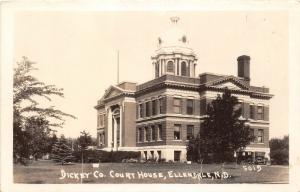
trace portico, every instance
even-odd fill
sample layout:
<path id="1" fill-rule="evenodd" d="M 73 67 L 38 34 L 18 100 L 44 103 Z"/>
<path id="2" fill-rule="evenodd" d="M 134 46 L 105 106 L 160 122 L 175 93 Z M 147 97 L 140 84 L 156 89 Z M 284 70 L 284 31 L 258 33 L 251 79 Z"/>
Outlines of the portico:
<path id="1" fill-rule="evenodd" d="M 108 126 L 107 130 L 108 134 L 108 146 L 109 150 L 117 151 L 120 146 L 121 148 L 122 144 L 122 112 L 123 112 L 121 104 L 117 104 L 109 107 L 107 109 Z"/>

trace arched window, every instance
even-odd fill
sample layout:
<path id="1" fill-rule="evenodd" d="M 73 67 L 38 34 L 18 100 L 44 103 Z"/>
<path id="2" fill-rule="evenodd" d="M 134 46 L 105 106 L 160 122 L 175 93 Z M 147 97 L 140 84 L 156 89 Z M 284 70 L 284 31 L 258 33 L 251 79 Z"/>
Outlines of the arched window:
<path id="1" fill-rule="evenodd" d="M 174 63 L 172 61 L 168 61 L 167 64 L 167 72 L 172 73 L 174 73 Z"/>
<path id="2" fill-rule="evenodd" d="M 186 62 L 183 61 L 181 64 L 181 75 L 183 76 L 187 76 L 187 66 Z"/>

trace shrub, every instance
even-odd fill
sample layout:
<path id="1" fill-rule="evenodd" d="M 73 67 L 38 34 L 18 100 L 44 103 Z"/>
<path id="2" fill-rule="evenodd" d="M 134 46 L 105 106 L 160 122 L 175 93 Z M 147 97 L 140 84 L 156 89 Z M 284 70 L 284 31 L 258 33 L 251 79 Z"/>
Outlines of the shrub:
<path id="1" fill-rule="evenodd" d="M 288 136 L 284 136 L 282 139 L 276 138 L 271 139 L 270 142 L 270 152 L 271 162 L 272 164 L 287 165 L 289 164 L 289 138 Z"/>
<path id="2" fill-rule="evenodd" d="M 140 152 L 126 151 L 109 151 L 111 152 L 100 150 L 87 150 L 83 152 L 83 159 L 85 163 L 90 163 L 109 162 L 124 162 L 129 159 L 139 159 L 140 157 Z M 82 157 L 82 153 L 79 151 L 72 153 L 76 160 L 76 162 L 81 162 Z"/>
<path id="3" fill-rule="evenodd" d="M 162 158 L 157 160 L 159 161 L 157 162 L 161 163 L 165 163 L 166 161 L 166 159 L 164 158 Z"/>
<path id="4" fill-rule="evenodd" d="M 147 159 L 146 163 L 147 162 L 149 163 L 153 163 L 157 162 L 157 158 L 152 157 L 152 158 Z"/>

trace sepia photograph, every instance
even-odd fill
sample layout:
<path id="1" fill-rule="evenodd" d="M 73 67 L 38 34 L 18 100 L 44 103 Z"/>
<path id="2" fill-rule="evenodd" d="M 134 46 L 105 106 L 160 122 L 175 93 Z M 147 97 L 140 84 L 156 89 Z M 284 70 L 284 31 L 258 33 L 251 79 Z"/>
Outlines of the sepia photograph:
<path id="1" fill-rule="evenodd" d="M 2 154 L 9 156 L 12 185 L 38 187 L 43 191 L 48 184 L 57 189 L 64 184 L 76 184 L 80 187 L 91 186 L 100 191 L 96 184 L 114 184 L 106 187 L 126 184 L 135 184 L 137 188 L 145 184 L 170 184 L 191 184 L 194 190 L 207 183 L 206 188 L 228 184 L 251 184 L 260 191 L 259 186 L 287 186 L 291 183 L 290 144 L 290 81 L 289 77 L 290 57 L 290 17 L 288 9 L 252 9 L 218 10 L 210 9 L 194 10 L 161 8 L 152 10 L 136 9 L 48 9 L 50 0 L 44 9 L 17 8 L 12 12 L 10 22 L 2 22 L 11 29 L 9 37 L 3 42 L 11 52 L 3 57 L 8 55 L 12 65 L 6 68 L 12 70 L 6 74 L 11 83 L 9 100 L 1 100 L 1 105 L 7 110 L 11 127 L 8 136 L 1 125 L 1 137 L 8 137 L 11 142 Z M 239 185 L 234 185 L 233 191 L 238 190 Z M 4 101 L 11 101 L 7 108 Z M 5 176 L 1 173 L 1 182 Z"/>

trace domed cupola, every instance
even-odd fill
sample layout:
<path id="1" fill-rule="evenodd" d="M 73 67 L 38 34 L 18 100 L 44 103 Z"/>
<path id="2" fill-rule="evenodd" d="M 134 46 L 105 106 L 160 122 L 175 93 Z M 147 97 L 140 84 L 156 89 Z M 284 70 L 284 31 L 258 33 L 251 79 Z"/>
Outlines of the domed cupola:
<path id="1" fill-rule="evenodd" d="M 195 70 L 197 58 L 196 54 L 193 51 L 189 46 L 189 42 L 187 36 L 178 26 L 179 17 L 171 17 L 171 25 L 169 29 L 158 37 L 158 48 L 155 52 L 155 55 L 152 57 L 155 74 L 155 78 L 159 77 L 166 74 L 176 75 L 178 76 L 195 77 Z"/>

